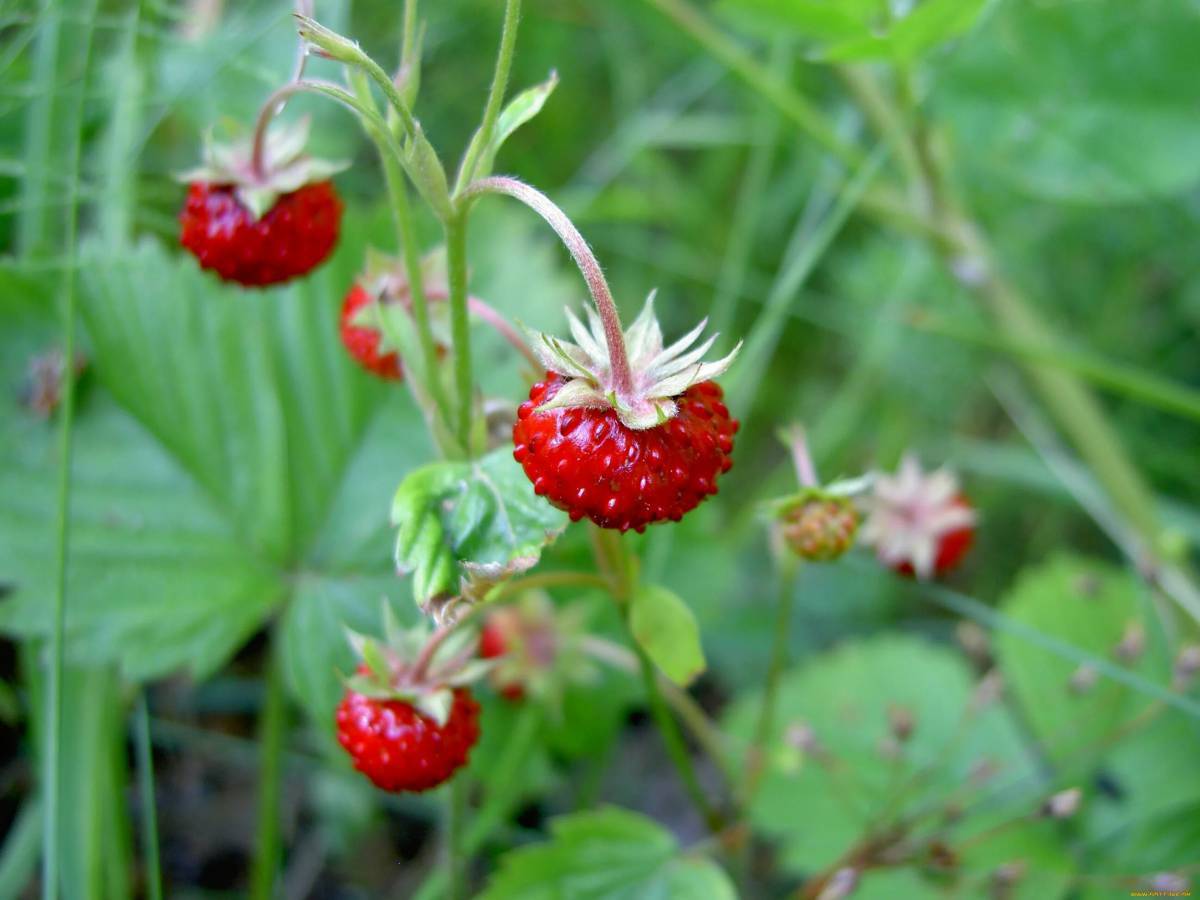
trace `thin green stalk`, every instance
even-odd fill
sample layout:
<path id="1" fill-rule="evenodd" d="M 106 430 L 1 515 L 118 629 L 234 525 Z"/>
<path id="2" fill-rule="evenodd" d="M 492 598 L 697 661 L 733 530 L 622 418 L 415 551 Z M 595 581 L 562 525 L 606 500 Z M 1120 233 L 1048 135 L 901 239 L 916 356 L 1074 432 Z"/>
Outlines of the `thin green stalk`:
<path id="1" fill-rule="evenodd" d="M 387 136 L 376 127 L 365 122 L 369 135 L 375 143 L 382 164 L 401 251 L 409 284 L 413 315 L 421 351 L 421 365 L 427 389 L 443 422 L 449 422 L 450 406 L 438 369 L 436 342 L 432 331 L 418 243 L 407 186 L 399 160 Z M 351 79 L 357 101 L 364 107 L 374 109 L 375 105 L 365 74 L 353 71 Z"/>
<path id="2" fill-rule="evenodd" d="M 765 767 L 765 747 L 773 729 L 779 681 L 788 659 L 788 649 L 795 592 L 795 575 L 798 564 L 789 556 L 782 561 L 780 567 L 780 581 L 773 644 L 764 686 L 762 701 L 752 742 L 748 754 L 742 801 L 744 807 L 749 808 L 758 790 Z"/>
<path id="3" fill-rule="evenodd" d="M 135 736 L 142 832 L 142 849 L 145 871 L 144 876 L 150 900 L 162 900 L 161 872 L 155 794 L 153 761 L 151 744 L 148 706 L 144 689 L 138 693 L 135 712 Z"/>
<path id="4" fill-rule="evenodd" d="M 526 703 L 511 730 L 502 752 L 494 764 L 487 782 L 490 788 L 484 798 L 482 805 L 463 835 L 462 844 L 463 853 L 468 857 L 474 855 L 510 812 L 526 787 L 519 777 L 542 722 L 542 709 L 537 703 Z M 430 900 L 443 894 L 448 884 L 448 873 L 444 868 L 433 871 L 417 892 L 412 900 Z"/>
<path id="5" fill-rule="evenodd" d="M 413 63 L 412 57 L 415 51 L 416 31 L 416 26 L 418 15 L 418 0 L 404 0 L 402 24 L 402 33 L 400 62 L 402 68 Z M 412 73 L 408 73 L 408 77 L 412 78 Z"/>
<path id="6" fill-rule="evenodd" d="M 76 250 L 79 211 L 78 204 L 79 173 L 82 151 L 81 125 L 92 39 L 92 25 L 89 17 L 82 40 L 83 51 L 77 63 L 81 73 L 73 118 L 77 125 L 73 130 L 72 144 L 66 161 L 68 177 L 64 240 L 68 263 L 63 286 L 63 304 L 64 328 L 62 366 L 63 373 L 58 444 L 57 524 L 53 605 L 44 769 L 45 816 L 43 822 L 43 897 L 57 897 L 61 861 L 59 857 L 62 722 L 67 574 L 69 558 L 69 530 L 73 427 L 76 395 L 74 374 L 77 271 Z M 57 17 L 56 4 L 48 1 L 44 11 Z M 89 12 L 94 17 L 97 5 L 94 1 Z M 57 33 L 56 23 L 50 29 Z"/>
<path id="7" fill-rule="evenodd" d="M 520 0 L 506 0 L 505 13 L 493 77 L 480 127 L 472 139 L 464 156 L 455 184 L 455 195 L 473 180 L 480 155 L 491 143 L 506 91 L 514 53 L 520 17 Z"/>
<path id="8" fill-rule="evenodd" d="M 774 75 L 727 35 L 716 28 L 693 6 L 685 0 L 647 0 L 700 44 L 714 57 L 737 75 L 842 162 L 852 166 L 860 164 L 863 159 L 862 151 L 839 136 L 822 111 Z"/>
<path id="9" fill-rule="evenodd" d="M 281 856 L 280 804 L 283 768 L 283 751 L 286 717 L 282 670 L 282 650 L 278 640 L 272 637 L 265 679 L 265 692 L 259 726 L 259 791 L 255 853 L 252 866 L 250 895 L 253 900 L 271 900 L 275 895 L 275 888 Z"/>
<path id="10" fill-rule="evenodd" d="M 466 856 L 464 852 L 463 825 L 466 810 L 464 778 L 460 776 L 451 780 L 446 791 L 446 843 L 445 866 L 447 885 L 447 895 L 450 900 L 459 900 L 464 896 Z"/>
<path id="11" fill-rule="evenodd" d="M 710 802 L 696 774 L 692 759 L 678 727 L 667 706 L 658 685 L 656 671 L 652 662 L 630 631 L 630 636 L 639 660 L 642 677 L 651 711 L 669 756 L 692 802 L 700 812 L 708 828 L 714 833 L 721 831 L 725 826 L 725 819 L 721 812 Z"/>
<path id="12" fill-rule="evenodd" d="M 455 387 L 457 398 L 455 433 L 459 444 L 471 455 L 472 419 L 474 406 L 468 299 L 467 294 L 466 223 L 466 209 L 444 224 L 449 280 L 449 296 L 454 363 Z"/>
<path id="13" fill-rule="evenodd" d="M 696 774 L 691 756 L 677 724 L 668 707 L 658 683 L 657 670 L 635 637 L 629 617 L 631 606 L 629 600 L 636 587 L 636 568 L 619 533 L 598 528 L 593 530 L 595 550 L 612 572 L 611 591 L 620 608 L 628 636 L 637 656 L 648 703 L 669 757 L 677 772 L 691 800 L 712 832 L 717 833 L 725 827 L 725 817 L 709 800 Z"/>

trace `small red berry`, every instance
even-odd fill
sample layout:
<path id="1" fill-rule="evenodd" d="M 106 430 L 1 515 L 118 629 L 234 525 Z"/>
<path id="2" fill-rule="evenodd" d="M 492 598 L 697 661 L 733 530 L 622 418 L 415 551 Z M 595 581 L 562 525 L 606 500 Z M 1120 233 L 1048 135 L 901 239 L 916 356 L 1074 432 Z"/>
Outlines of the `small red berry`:
<path id="1" fill-rule="evenodd" d="M 397 352 L 380 353 L 381 334 L 374 329 L 354 324 L 355 317 L 364 306 L 372 301 L 371 295 L 361 284 L 355 283 L 347 294 L 342 305 L 340 321 L 340 332 L 342 341 L 352 357 L 366 370 L 386 380 L 398 380 L 403 377 Z"/>
<path id="2" fill-rule="evenodd" d="M 237 198 L 235 185 L 193 181 L 189 186 L 187 201 L 181 216 L 181 244 L 195 256 L 202 267 L 216 272 L 222 279 L 248 286 L 263 286 L 281 283 L 308 273 L 326 259 L 336 244 L 339 233 L 342 204 L 331 182 L 327 180 L 308 184 L 278 197 L 270 208 L 258 218 Z"/>
<path id="3" fill-rule="evenodd" d="M 615 409 L 571 406 L 538 411 L 567 383 L 563 376 L 548 371 L 545 381 L 533 385 L 527 402 L 521 405 L 513 431 L 514 457 L 520 462 L 536 493 L 568 512 L 573 521 L 586 517 L 602 527 L 642 531 L 648 523 L 676 521 L 717 490 L 717 478 L 732 466 L 731 452 L 738 422 L 729 416 L 720 387 L 712 380 L 694 384 L 675 399 L 677 413 L 664 423 L 643 430 L 626 427 Z"/>
<path id="4" fill-rule="evenodd" d="M 390 792 L 421 792 L 440 785 L 466 764 L 471 749 L 479 738 L 479 705 L 466 688 L 456 688 L 447 722 L 441 725 L 402 699 L 381 700 L 348 690 L 336 712 L 338 741 L 352 758 L 354 767 L 368 777 L 377 787 Z"/>
<path id="5" fill-rule="evenodd" d="M 508 639 L 504 632 L 501 622 L 494 617 L 484 624 L 480 634 L 479 655 L 482 659 L 496 659 L 506 656 L 510 650 Z M 519 702 L 525 698 L 525 690 L 519 681 L 494 682 L 495 687 L 504 698 L 512 702 Z"/>

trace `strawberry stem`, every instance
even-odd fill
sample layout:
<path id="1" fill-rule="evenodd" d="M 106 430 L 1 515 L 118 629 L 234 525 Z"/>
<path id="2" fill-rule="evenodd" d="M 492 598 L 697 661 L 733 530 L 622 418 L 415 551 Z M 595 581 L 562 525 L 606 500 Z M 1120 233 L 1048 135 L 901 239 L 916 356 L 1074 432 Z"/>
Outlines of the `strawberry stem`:
<path id="1" fill-rule="evenodd" d="M 612 369 L 613 386 L 619 398 L 628 399 L 633 395 L 633 379 L 624 342 L 619 314 L 600 265 L 587 242 L 562 210 L 538 190 L 514 178 L 506 176 L 494 176 L 472 182 L 460 193 L 464 206 L 483 194 L 490 193 L 506 195 L 518 200 L 540 215 L 555 231 L 572 256 L 584 279 L 602 321 Z"/>

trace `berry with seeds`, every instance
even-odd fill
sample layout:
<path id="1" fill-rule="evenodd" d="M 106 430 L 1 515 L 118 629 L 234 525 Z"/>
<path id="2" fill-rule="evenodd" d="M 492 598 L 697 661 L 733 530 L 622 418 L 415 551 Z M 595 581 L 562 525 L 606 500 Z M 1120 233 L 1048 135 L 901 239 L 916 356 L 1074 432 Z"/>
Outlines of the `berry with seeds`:
<path id="1" fill-rule="evenodd" d="M 250 142 L 227 146 L 207 143 L 204 166 L 180 176 L 189 185 L 187 201 L 180 215 L 182 245 L 196 257 L 202 267 L 213 271 L 225 280 L 256 287 L 278 284 L 308 273 L 327 258 L 337 243 L 343 206 L 329 177 L 343 165 L 309 157 L 303 153 L 309 128 L 305 119 L 296 125 L 268 132 L 258 155 Z"/>
<path id="2" fill-rule="evenodd" d="M 699 362 L 716 337 L 691 350 L 705 323 L 665 349 L 653 308 L 653 293 L 640 316 L 623 335 L 615 330 L 612 339 L 621 343 L 614 354 L 600 316 L 592 313 L 589 330 L 568 310 L 569 322 L 577 345 L 535 333 L 533 350 L 549 370 L 545 380 L 534 385 L 513 429 L 514 453 L 537 492 L 576 520 L 586 517 L 601 527 L 641 531 L 650 523 L 676 521 L 717 490 L 717 478 L 729 469 L 738 422 L 732 418 L 714 378 L 727 368 L 737 351 L 715 363 Z M 626 378 L 617 377 L 624 366 Z"/>
<path id="3" fill-rule="evenodd" d="M 811 496 L 788 507 L 780 514 L 782 534 L 788 545 L 796 555 L 808 561 L 829 562 L 841 557 L 853 544 L 858 525 L 858 515 L 852 503 L 847 498 Z"/>

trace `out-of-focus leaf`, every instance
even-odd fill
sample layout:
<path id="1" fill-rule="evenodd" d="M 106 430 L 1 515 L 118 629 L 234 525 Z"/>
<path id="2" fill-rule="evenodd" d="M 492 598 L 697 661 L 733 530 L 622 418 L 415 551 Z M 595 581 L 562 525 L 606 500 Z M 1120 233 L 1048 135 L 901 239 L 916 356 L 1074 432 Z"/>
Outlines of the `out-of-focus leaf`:
<path id="1" fill-rule="evenodd" d="M 750 14 L 751 19 L 784 27 L 817 43 L 817 57 L 830 60 L 888 59 L 909 62 L 970 29 L 986 5 L 986 0 L 921 0 L 905 5 L 880 3 L 875 0 L 725 0 L 721 7 L 729 12 Z"/>
<path id="2" fill-rule="evenodd" d="M 773 727 L 765 743 L 766 771 L 751 813 L 752 821 L 779 841 L 782 865 L 796 872 L 819 870 L 835 861 L 866 831 L 883 828 L 888 810 L 895 815 L 945 802 L 957 791 L 970 791 L 971 773 L 989 769 L 995 779 L 1021 787 L 1036 787 L 1034 766 L 1009 715 L 996 703 L 974 706 L 972 677 L 965 663 L 952 651 L 916 638 L 889 635 L 839 647 L 786 674 L 780 681 Z M 762 693 L 755 691 L 742 696 L 731 709 L 726 728 L 742 746 L 748 746 L 757 726 Z M 896 749 L 894 760 L 884 753 L 891 734 L 890 717 L 899 711 L 912 718 L 911 736 Z M 1037 795 L 1014 789 L 1000 799 L 1003 806 L 1036 804 Z M 909 785 L 901 803 L 894 803 L 900 784 Z M 815 741 L 820 751 L 802 749 L 809 740 Z"/>
<path id="3" fill-rule="evenodd" d="M 706 858 L 682 853 L 674 837 L 659 825 L 637 814 L 612 807 L 560 817 L 551 824 L 552 837 L 548 842 L 511 851 L 501 858 L 500 869 L 480 896 L 482 900 L 545 900 L 568 897 L 578 900 L 600 900 L 635 897 L 654 897 L 663 900 L 732 900 L 736 895 L 730 880 L 718 866 Z"/>
<path id="4" fill-rule="evenodd" d="M 1004 602 L 1003 611 L 1010 618 L 1103 659 L 1110 659 L 1153 681 L 1166 682 L 1169 667 L 1143 629 L 1143 612 L 1137 601 L 1139 587 L 1130 574 L 1107 564 L 1063 557 L 1024 573 Z M 1020 703 L 1026 720 L 1047 756 L 1070 771 L 1090 765 L 1103 750 L 1116 729 L 1152 702 L 1128 688 L 1035 645 L 1013 632 L 998 634 L 995 647 L 998 660 L 1016 700 Z M 1117 648 L 1124 638 L 1141 630 L 1143 648 L 1123 664 Z"/>
<path id="5" fill-rule="evenodd" d="M 411 473 L 398 487 L 392 506 L 392 521 L 398 528 L 395 549 L 396 567 L 412 574 L 414 600 L 423 609 L 462 590 L 464 580 L 479 573 L 502 577 L 534 564 L 545 546 L 554 540 L 566 525 L 566 515 L 535 494 L 530 483 L 508 449 L 503 447 L 472 463 L 441 462 L 428 465 Z"/>
<path id="6" fill-rule="evenodd" d="M 1173 0 L 1146 0 L 1133 5 L 1122 0 L 1087 0 L 1067 3 L 1007 3 L 961 47 L 941 75 L 935 104 L 947 117 L 956 134 L 968 165 L 998 173 L 1009 183 L 1049 198 L 1100 203 L 1137 201 L 1174 194 L 1195 184 L 1200 175 L 1200 131 L 1194 125 L 1200 90 L 1195 74 L 1195 49 L 1200 43 L 1200 8 Z"/>
<path id="7" fill-rule="evenodd" d="M 673 592 L 656 585 L 640 585 L 634 593 L 630 603 L 630 626 L 634 637 L 645 652 L 669 679 L 685 686 L 705 670 L 705 661 L 696 620 L 687 604 Z"/>

